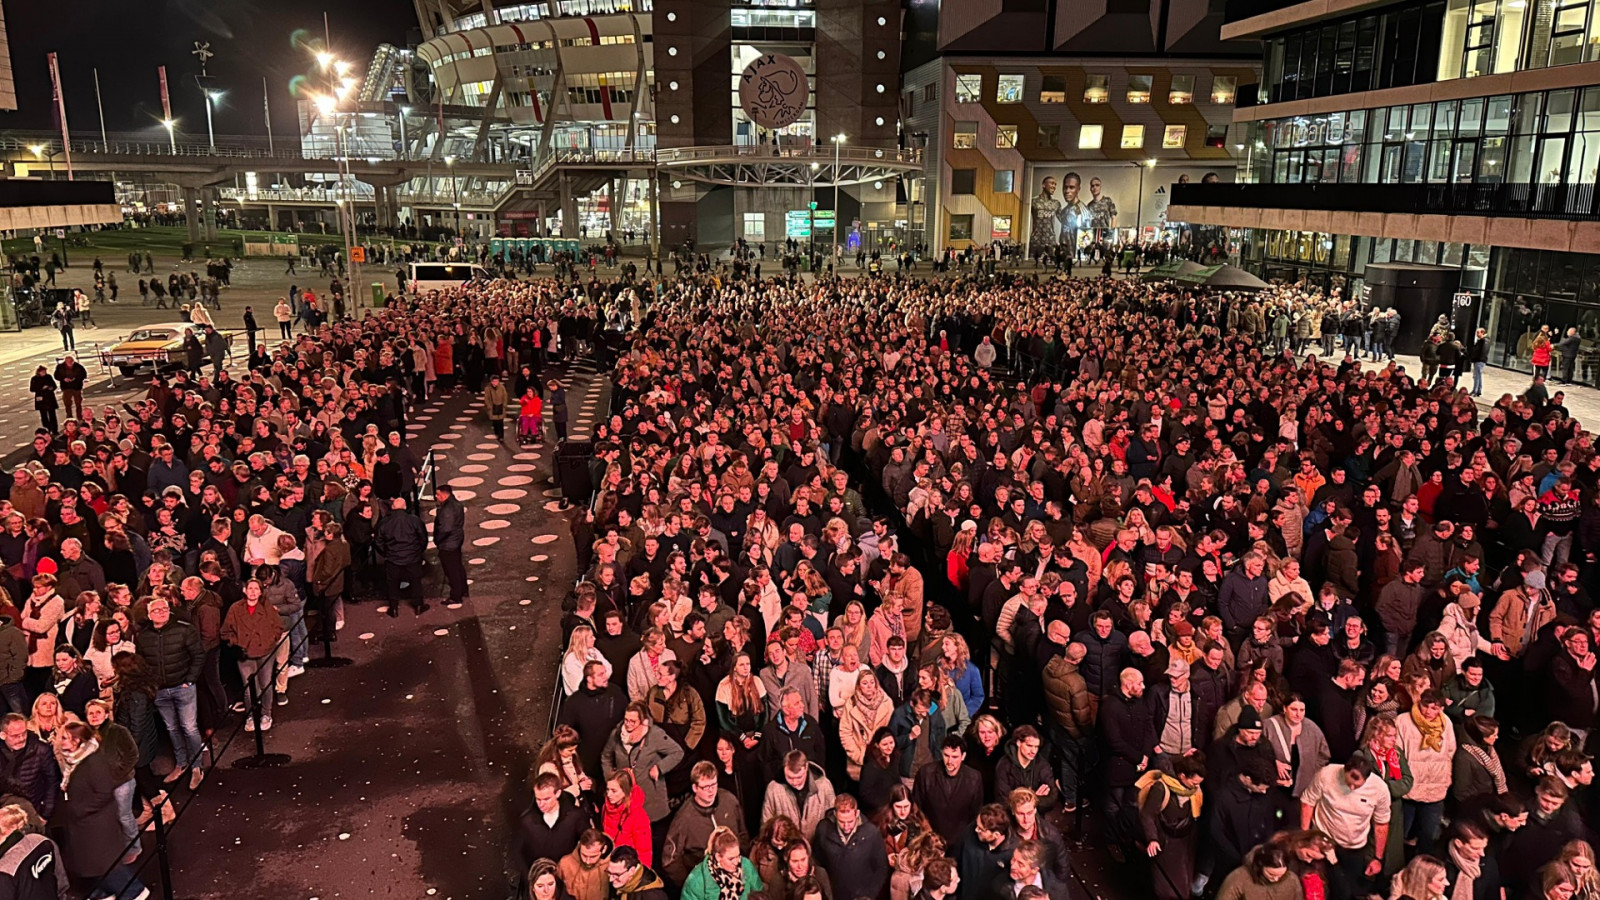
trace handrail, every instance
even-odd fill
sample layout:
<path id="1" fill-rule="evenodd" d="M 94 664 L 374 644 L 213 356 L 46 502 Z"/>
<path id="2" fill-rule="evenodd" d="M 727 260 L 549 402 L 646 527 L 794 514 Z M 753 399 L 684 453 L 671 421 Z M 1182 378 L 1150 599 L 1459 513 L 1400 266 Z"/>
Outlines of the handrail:
<path id="1" fill-rule="evenodd" d="M 774 147 L 762 145 L 718 145 L 677 148 L 656 148 L 654 158 L 659 165 L 669 165 L 725 158 L 788 160 L 796 159 L 829 163 L 836 159 L 841 162 L 894 163 L 921 164 L 922 151 L 910 148 L 835 147 L 822 145 L 803 147 Z"/>

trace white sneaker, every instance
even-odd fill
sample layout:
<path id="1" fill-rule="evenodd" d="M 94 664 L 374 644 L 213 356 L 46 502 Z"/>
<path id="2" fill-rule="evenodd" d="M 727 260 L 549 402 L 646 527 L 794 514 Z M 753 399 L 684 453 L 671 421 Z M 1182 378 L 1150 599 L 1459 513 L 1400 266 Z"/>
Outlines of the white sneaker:
<path id="1" fill-rule="evenodd" d="M 343 630 L 346 624 L 345 620 L 341 615 L 336 621 L 336 631 Z"/>
<path id="2" fill-rule="evenodd" d="M 247 717 L 244 726 L 244 730 L 247 732 L 255 732 L 255 721 L 253 717 Z M 263 719 L 264 724 L 269 720 Z"/>
<path id="3" fill-rule="evenodd" d="M 302 674 L 306 671 L 302 665 L 291 665 L 286 668 L 284 673 L 286 678 L 292 678 Z"/>
<path id="4" fill-rule="evenodd" d="M 262 731 L 269 731 L 273 726 L 273 718 L 267 714 L 262 717 L 261 728 Z"/>

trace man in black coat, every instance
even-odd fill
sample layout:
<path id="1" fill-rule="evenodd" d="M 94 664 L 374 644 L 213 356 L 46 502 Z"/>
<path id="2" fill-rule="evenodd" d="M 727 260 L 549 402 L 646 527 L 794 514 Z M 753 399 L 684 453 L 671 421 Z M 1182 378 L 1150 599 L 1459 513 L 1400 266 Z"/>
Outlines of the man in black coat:
<path id="1" fill-rule="evenodd" d="M 1202 841 L 1202 853 L 1198 869 L 1202 878 L 1223 877 L 1241 864 L 1247 852 L 1270 837 L 1276 827 L 1277 805 L 1267 792 L 1277 782 L 1275 766 L 1263 760 L 1252 758 L 1245 762 L 1240 773 L 1232 779 L 1214 784 L 1208 794 L 1210 814 L 1207 824 L 1208 841 Z"/>
<path id="2" fill-rule="evenodd" d="M 817 863 L 828 872 L 834 884 L 858 897 L 875 898 L 882 893 L 889 875 L 888 861 L 882 834 L 861 812 L 855 798 L 847 793 L 836 796 L 833 812 L 827 813 L 817 828 L 814 844 Z"/>
<path id="3" fill-rule="evenodd" d="M 436 490 L 437 506 L 433 538 L 439 553 L 440 564 L 450 589 L 449 603 L 461 603 L 468 593 L 467 578 L 462 559 L 465 518 L 464 508 L 448 484 L 439 484 Z"/>
<path id="4" fill-rule="evenodd" d="M 935 831 L 943 838 L 947 846 L 954 846 L 961 839 L 983 804 L 984 787 L 982 777 L 976 770 L 964 765 L 966 750 L 964 740 L 958 735 L 948 734 L 941 745 L 941 765 L 923 765 L 917 773 L 911 798 L 926 814 Z"/>
<path id="5" fill-rule="evenodd" d="M 53 813 L 61 797 L 61 772 L 51 747 L 28 729 L 26 717 L 19 713 L 10 713 L 0 720 L 0 775 L 21 785 L 25 796 L 43 818 L 48 819 Z"/>
<path id="6" fill-rule="evenodd" d="M 1133 786 L 1139 775 L 1147 769 L 1158 738 L 1149 706 L 1144 697 L 1144 678 L 1136 668 L 1122 669 L 1116 690 L 1108 694 L 1100 710 L 1100 729 L 1106 755 L 1105 772 L 1107 787 L 1104 826 L 1108 840 L 1119 841 L 1125 834 L 1133 807 Z"/>
<path id="7" fill-rule="evenodd" d="M 1069 894 L 1069 888 L 1044 866 L 1044 852 L 1037 842 L 1025 840 L 1019 842 L 1013 852 L 1009 864 L 1009 877 L 997 879 L 988 892 L 989 900 L 1013 900 L 1024 887 L 1036 884 L 1043 889 L 1049 900 L 1074 900 L 1074 892 Z"/>
<path id="8" fill-rule="evenodd" d="M 559 724 L 573 727 L 579 734 L 579 757 L 586 772 L 600 772 L 602 752 L 611 734 L 621 720 L 628 703 L 628 698 L 620 688 L 609 683 L 609 673 L 604 664 L 598 661 L 590 661 L 584 666 L 585 685 L 565 700 L 559 713 Z"/>
<path id="9" fill-rule="evenodd" d="M 1364 681 L 1365 671 L 1362 665 L 1350 659 L 1341 661 L 1334 677 L 1322 680 L 1315 688 L 1304 695 L 1308 709 L 1308 715 L 1321 726 L 1327 738 L 1331 759 L 1348 759 L 1355 751 L 1358 744 L 1354 726 L 1354 712 L 1359 690 Z"/>
<path id="10" fill-rule="evenodd" d="M 991 803 L 981 808 L 976 819 L 955 851 L 954 857 L 960 877 L 959 900 L 985 900 L 994 882 L 1007 879 L 1009 861 L 1016 844 L 1010 835 L 1011 820 L 1009 812 L 1003 804 Z"/>
<path id="11" fill-rule="evenodd" d="M 562 790 L 560 778 L 549 771 L 536 776 L 533 790 L 534 802 L 521 816 L 523 867 L 528 867 L 540 859 L 559 860 L 576 848 L 580 835 L 592 824 L 588 812 L 580 807 L 569 793 Z"/>
<path id="12" fill-rule="evenodd" d="M 419 616 L 430 608 L 423 599 L 421 582 L 424 555 L 428 538 L 425 527 L 419 518 L 408 511 L 404 498 L 397 497 L 392 500 L 392 512 L 380 519 L 374 533 L 374 543 L 384 558 L 385 594 L 391 617 L 398 617 L 401 599 L 410 600 Z"/>
<path id="13" fill-rule="evenodd" d="M 768 721 L 759 746 L 768 780 L 779 781 L 783 779 L 784 759 L 791 750 L 797 750 L 805 754 L 807 760 L 823 765 L 826 757 L 822 730 L 815 719 L 805 714 L 805 702 L 799 691 L 791 687 L 783 689 L 780 695 L 778 713 Z"/>

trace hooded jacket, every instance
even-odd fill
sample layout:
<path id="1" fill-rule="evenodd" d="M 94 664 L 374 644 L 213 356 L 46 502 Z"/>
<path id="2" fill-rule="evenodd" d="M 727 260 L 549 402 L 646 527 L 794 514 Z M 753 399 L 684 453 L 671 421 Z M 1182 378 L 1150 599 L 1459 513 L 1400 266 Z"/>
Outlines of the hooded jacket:
<path id="1" fill-rule="evenodd" d="M 817 828 L 823 818 L 834 807 L 835 791 L 821 767 L 816 762 L 808 762 L 806 785 L 798 790 L 790 786 L 784 776 L 768 783 L 761 811 L 761 821 L 767 822 L 777 815 L 786 815 L 799 826 L 801 834 L 809 841 L 814 839 Z"/>
<path id="2" fill-rule="evenodd" d="M 636 850 L 642 863 L 647 866 L 653 864 L 651 824 L 645 810 L 643 789 L 636 783 L 626 801 L 621 806 L 614 806 L 607 800 L 601 807 L 602 829 L 615 847 L 628 846 Z"/>

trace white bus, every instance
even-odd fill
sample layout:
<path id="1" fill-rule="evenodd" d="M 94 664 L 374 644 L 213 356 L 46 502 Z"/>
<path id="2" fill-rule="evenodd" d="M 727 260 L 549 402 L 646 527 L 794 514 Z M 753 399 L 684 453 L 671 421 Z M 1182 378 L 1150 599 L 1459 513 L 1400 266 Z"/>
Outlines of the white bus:
<path id="1" fill-rule="evenodd" d="M 413 293 L 448 289 L 461 286 L 469 281 L 486 277 L 486 271 L 482 266 L 472 263 L 410 263 L 410 288 Z"/>

